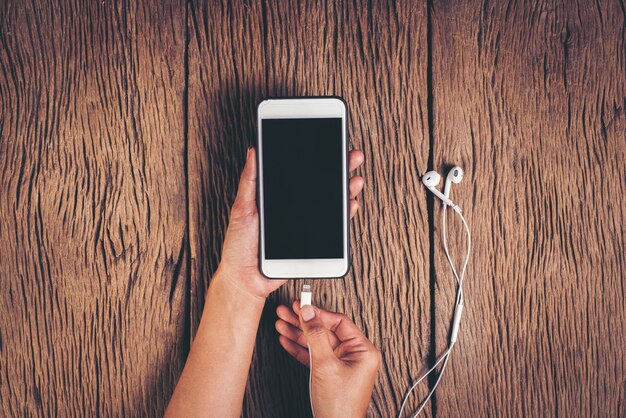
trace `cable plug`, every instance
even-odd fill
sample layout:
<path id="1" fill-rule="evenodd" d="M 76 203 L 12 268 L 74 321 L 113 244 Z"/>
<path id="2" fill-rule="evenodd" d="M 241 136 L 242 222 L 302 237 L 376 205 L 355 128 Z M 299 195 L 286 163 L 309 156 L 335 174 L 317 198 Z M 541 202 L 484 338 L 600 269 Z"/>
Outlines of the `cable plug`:
<path id="1" fill-rule="evenodd" d="M 301 293 L 300 302 L 300 306 L 302 307 L 307 305 L 311 305 L 312 299 L 312 295 L 311 286 L 307 284 L 304 284 Z"/>

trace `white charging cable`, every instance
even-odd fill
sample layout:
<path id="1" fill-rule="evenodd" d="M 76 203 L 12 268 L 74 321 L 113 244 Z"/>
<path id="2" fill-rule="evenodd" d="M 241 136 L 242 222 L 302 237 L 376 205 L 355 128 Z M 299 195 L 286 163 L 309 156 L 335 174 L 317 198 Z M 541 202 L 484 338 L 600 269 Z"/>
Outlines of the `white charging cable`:
<path id="1" fill-rule="evenodd" d="M 421 403 L 413 418 L 417 417 L 422 411 L 438 386 L 450 357 L 452 349 L 457 340 L 463 307 L 463 294 L 462 285 L 470 255 L 471 247 L 471 234 L 467 223 L 463 215 L 460 210 L 455 210 L 462 220 L 467 236 L 467 253 L 459 276 L 450 256 L 446 238 L 446 226 L 447 204 L 443 208 L 442 229 L 444 249 L 448 261 L 452 269 L 457 285 L 457 291 L 454 308 L 453 319 L 448 347 L 431 368 L 427 371 L 410 387 L 405 396 L 398 414 L 398 418 L 401 418 L 407 401 L 410 396 L 419 383 L 425 379 L 429 374 L 435 370 L 437 366 L 443 362 L 437 380 L 425 399 Z"/>
<path id="2" fill-rule="evenodd" d="M 308 305 L 311 305 L 312 299 L 312 295 L 311 286 L 307 284 L 304 284 L 301 292 L 300 303 L 301 308 Z M 307 342 L 307 346 L 309 355 L 309 395 L 310 401 L 311 411 L 313 418 L 315 418 L 313 407 L 312 392 L 312 358 L 310 346 Z"/>
<path id="3" fill-rule="evenodd" d="M 457 290 L 452 325 L 450 333 L 450 340 L 447 348 L 431 368 L 427 371 L 410 387 L 405 396 L 398 414 L 398 418 L 401 418 L 408 399 L 416 387 L 420 383 L 441 364 L 441 369 L 435 383 L 425 399 L 421 402 L 417 411 L 413 416 L 413 418 L 417 417 L 425 407 L 440 382 L 451 355 L 452 349 L 457 340 L 463 308 L 463 292 L 462 285 L 470 255 L 471 249 L 471 234 L 467 223 L 462 213 L 456 210 L 454 212 L 458 214 L 461 219 L 467 234 L 467 253 L 461 270 L 461 274 L 459 275 L 450 255 L 447 243 L 446 226 L 447 205 L 443 207 L 442 230 L 444 250 L 448 261 L 450 265 L 457 283 Z M 300 297 L 300 306 L 301 308 L 312 303 L 312 293 L 310 285 L 304 283 Z M 310 346 L 307 344 L 309 355 L 309 394 L 311 410 L 313 417 L 315 417 L 313 406 L 312 391 L 312 356 Z"/>

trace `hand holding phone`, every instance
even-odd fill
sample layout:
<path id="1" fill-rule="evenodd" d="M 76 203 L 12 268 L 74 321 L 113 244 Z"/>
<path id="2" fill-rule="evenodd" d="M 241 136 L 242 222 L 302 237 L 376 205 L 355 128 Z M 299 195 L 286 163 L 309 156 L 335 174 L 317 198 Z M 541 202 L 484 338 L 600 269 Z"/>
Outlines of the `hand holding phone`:
<path id="1" fill-rule="evenodd" d="M 251 148 L 248 152 L 245 165 L 240 180 L 237 196 L 231 211 L 229 225 L 227 230 L 218 271 L 221 275 L 238 289 L 255 298 L 265 298 L 286 281 L 280 280 L 270 280 L 263 276 L 259 270 L 258 246 L 259 242 L 259 215 L 257 209 L 257 161 L 255 149 Z M 364 182 L 362 176 L 355 176 L 350 179 L 350 217 L 354 216 L 359 208 L 356 198 L 363 188 Z M 349 152 L 349 168 L 351 172 L 364 162 L 364 154 L 358 150 Z"/>

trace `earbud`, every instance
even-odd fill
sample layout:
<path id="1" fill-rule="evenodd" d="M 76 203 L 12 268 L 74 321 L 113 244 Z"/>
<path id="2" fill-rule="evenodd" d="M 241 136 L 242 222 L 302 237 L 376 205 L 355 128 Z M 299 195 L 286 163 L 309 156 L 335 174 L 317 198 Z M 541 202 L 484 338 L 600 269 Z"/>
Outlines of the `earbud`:
<path id="1" fill-rule="evenodd" d="M 462 181 L 464 173 L 462 168 L 458 166 L 454 166 L 447 175 L 446 180 L 444 187 L 444 195 L 448 198 L 450 197 L 451 183 L 458 184 Z"/>
<path id="2" fill-rule="evenodd" d="M 422 180 L 424 185 L 428 188 L 432 188 L 436 187 L 439 183 L 441 179 L 441 177 L 439 173 L 435 171 L 429 171 L 423 176 Z"/>
<path id="3" fill-rule="evenodd" d="M 437 172 L 433 171 L 429 171 L 423 176 L 422 181 L 425 186 L 434 194 L 444 202 L 444 204 L 448 205 L 456 211 L 460 213 L 461 209 L 456 205 L 447 197 L 439 191 L 436 187 L 440 182 L 441 176 Z"/>

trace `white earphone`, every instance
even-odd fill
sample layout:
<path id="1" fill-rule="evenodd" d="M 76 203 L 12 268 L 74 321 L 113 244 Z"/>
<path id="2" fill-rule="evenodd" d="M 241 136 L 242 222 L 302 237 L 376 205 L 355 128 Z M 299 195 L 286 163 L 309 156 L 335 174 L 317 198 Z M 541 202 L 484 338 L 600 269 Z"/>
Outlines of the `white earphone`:
<path id="1" fill-rule="evenodd" d="M 463 178 L 463 169 L 455 165 L 448 175 L 444 187 L 444 193 L 441 193 L 436 187 L 440 183 L 441 177 L 436 171 L 428 171 L 422 178 L 423 184 L 436 196 L 443 201 L 444 205 L 447 205 L 453 208 L 459 214 L 461 211 L 460 207 L 453 202 L 449 197 L 452 183 L 459 184 Z"/>
<path id="2" fill-rule="evenodd" d="M 458 166 L 454 166 L 449 172 L 446 178 L 446 181 L 444 187 L 444 194 L 447 199 L 450 195 L 451 185 L 452 183 L 456 184 L 460 184 L 463 179 L 464 172 L 462 168 Z"/>
<path id="3" fill-rule="evenodd" d="M 436 196 L 443 201 L 442 232 L 445 253 L 452 270 L 457 283 L 457 292 L 453 314 L 453 318 L 449 342 L 447 348 L 439 357 L 433 366 L 427 371 L 410 387 L 403 400 L 400 410 L 397 418 L 401 418 L 406 403 L 409 397 L 417 385 L 427 376 L 436 369 L 439 364 L 443 362 L 440 372 L 434 385 L 420 405 L 417 411 L 413 416 L 414 418 L 419 415 L 431 397 L 439 383 L 450 357 L 452 349 L 457 340 L 463 306 L 463 292 L 462 288 L 463 280 L 469 259 L 471 247 L 471 234 L 467 223 L 462 213 L 461 208 L 450 199 L 450 195 L 452 183 L 458 184 L 462 181 L 464 173 L 462 167 L 454 166 L 447 175 L 443 193 L 436 188 L 441 180 L 441 176 L 435 171 L 429 171 L 422 178 L 423 184 Z M 446 209 L 449 206 L 458 214 L 462 221 L 466 231 L 468 240 L 466 257 L 461 272 L 459 276 L 449 254 L 446 237 Z"/>

